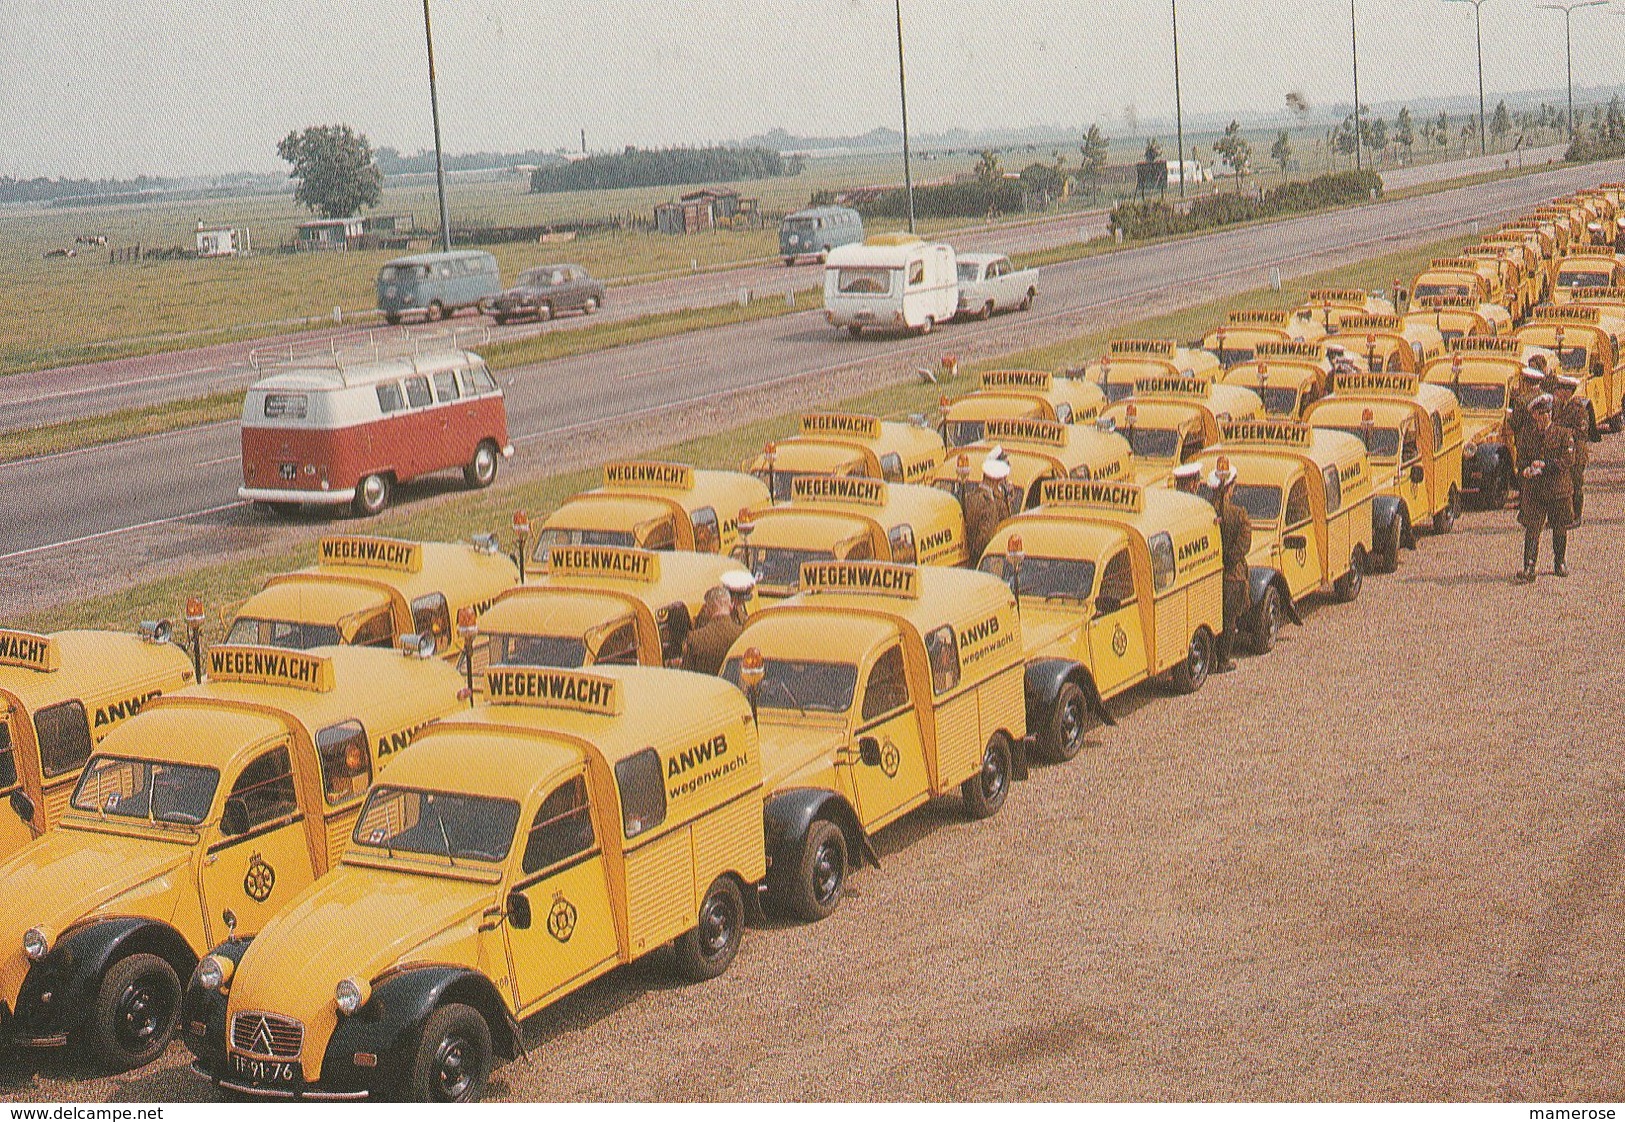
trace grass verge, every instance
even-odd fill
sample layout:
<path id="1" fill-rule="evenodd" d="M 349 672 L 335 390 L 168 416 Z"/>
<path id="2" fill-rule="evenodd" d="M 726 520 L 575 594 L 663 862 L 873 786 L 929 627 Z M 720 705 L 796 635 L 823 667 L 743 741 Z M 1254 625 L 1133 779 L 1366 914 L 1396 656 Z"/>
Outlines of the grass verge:
<path id="1" fill-rule="evenodd" d="M 0 462 L 50 454 L 236 418 L 240 413 L 242 393 L 226 392 L 173 402 L 127 409 L 83 419 L 29 429 L 0 433 Z"/>
<path id="2" fill-rule="evenodd" d="M 319 524 L 312 522 L 310 543 L 277 555 L 203 567 L 110 594 L 65 604 L 12 621 L 13 625 L 46 632 L 71 627 L 127 628 L 140 619 L 175 618 L 188 595 L 201 595 L 208 609 L 210 635 L 217 640 L 237 604 L 260 587 L 268 575 L 313 563 Z M 1285 308 L 1301 302 L 1312 287 L 1381 286 L 1394 274 L 1410 275 L 1434 256 L 1446 255 L 1463 244 L 1462 239 L 1448 239 L 1287 282 L 1280 291 L 1258 289 L 1047 346 L 1004 356 L 981 365 L 1052 369 L 1080 365 L 1102 352 L 1109 337 L 1198 338 L 1232 308 Z M 599 482 L 597 470 L 579 470 L 467 495 L 454 502 L 388 513 L 365 526 L 366 532 L 422 540 L 457 540 L 477 532 L 506 531 L 513 509 L 526 509 L 535 523 L 570 496 Z M 752 422 L 724 431 L 648 450 L 648 455 L 707 467 L 734 468 L 767 440 L 794 428 L 794 416 L 783 415 Z M 965 392 L 972 380 L 962 373 L 958 385 L 894 384 L 832 404 L 832 408 L 890 416 L 933 410 L 941 393 Z"/>

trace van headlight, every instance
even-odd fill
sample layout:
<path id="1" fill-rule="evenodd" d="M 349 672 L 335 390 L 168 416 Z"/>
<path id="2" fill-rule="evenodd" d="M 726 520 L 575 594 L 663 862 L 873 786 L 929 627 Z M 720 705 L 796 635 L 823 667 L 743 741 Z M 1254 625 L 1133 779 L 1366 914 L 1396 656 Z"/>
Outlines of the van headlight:
<path id="1" fill-rule="evenodd" d="M 44 928 L 36 926 L 27 930 L 22 937 L 22 949 L 25 956 L 32 961 L 40 961 L 49 953 L 51 946 L 51 941 L 48 933 Z"/>
<path id="2" fill-rule="evenodd" d="M 220 955 L 210 954 L 203 959 L 198 968 L 196 977 L 198 984 L 208 991 L 218 993 L 230 979 L 234 970 L 234 963 Z"/>
<path id="3" fill-rule="evenodd" d="M 339 982 L 335 988 L 335 1001 L 338 1008 L 344 1015 L 352 1015 L 365 1003 L 370 995 L 370 987 L 366 981 L 357 977 L 347 977 Z"/>

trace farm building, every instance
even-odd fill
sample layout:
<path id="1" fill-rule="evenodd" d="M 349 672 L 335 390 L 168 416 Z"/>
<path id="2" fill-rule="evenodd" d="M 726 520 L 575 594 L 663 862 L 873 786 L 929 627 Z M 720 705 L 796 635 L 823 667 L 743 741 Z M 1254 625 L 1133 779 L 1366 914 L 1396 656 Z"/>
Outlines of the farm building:
<path id="1" fill-rule="evenodd" d="M 757 199 L 743 198 L 736 191 L 726 188 L 705 188 L 681 196 L 678 202 L 657 204 L 655 208 L 655 224 L 658 232 L 672 234 L 695 233 L 733 224 L 736 218 L 751 218 L 755 216 Z"/>
<path id="2" fill-rule="evenodd" d="M 359 216 L 335 219 L 317 219 L 299 223 L 296 227 L 295 248 L 302 250 L 343 250 L 361 248 L 401 248 L 418 235 L 413 215 L 409 214 Z"/>
<path id="3" fill-rule="evenodd" d="M 200 258 L 213 258 L 237 255 L 240 252 L 247 252 L 247 231 L 227 226 L 209 226 L 199 219 L 195 232 L 196 255 Z"/>

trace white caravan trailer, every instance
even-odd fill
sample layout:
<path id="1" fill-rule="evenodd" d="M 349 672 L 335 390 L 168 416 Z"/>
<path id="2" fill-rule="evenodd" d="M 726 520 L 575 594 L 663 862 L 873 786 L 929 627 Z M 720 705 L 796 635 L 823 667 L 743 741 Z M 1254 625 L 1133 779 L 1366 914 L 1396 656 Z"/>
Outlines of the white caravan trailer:
<path id="1" fill-rule="evenodd" d="M 826 320 L 837 328 L 844 327 L 855 337 L 866 328 L 927 333 L 935 326 L 952 320 L 957 311 L 958 295 L 956 259 L 952 246 L 928 242 L 906 235 L 878 235 L 861 244 L 842 245 L 831 250 L 826 259 L 824 296 Z"/>

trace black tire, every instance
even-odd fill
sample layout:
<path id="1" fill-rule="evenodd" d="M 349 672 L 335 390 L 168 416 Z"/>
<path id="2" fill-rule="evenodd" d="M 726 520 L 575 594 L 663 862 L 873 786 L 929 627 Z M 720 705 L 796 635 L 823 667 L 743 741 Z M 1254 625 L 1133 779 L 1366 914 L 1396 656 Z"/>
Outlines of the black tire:
<path id="1" fill-rule="evenodd" d="M 696 927 L 677 939 L 674 946 L 676 964 L 679 974 L 690 982 L 703 982 L 719 976 L 726 971 L 738 952 L 742 940 L 745 923 L 745 908 L 743 896 L 737 883 L 729 877 L 722 876 L 712 883 L 701 903 Z"/>
<path id="2" fill-rule="evenodd" d="M 796 258 L 792 257 L 787 257 L 782 260 L 786 268 L 795 266 Z"/>
<path id="3" fill-rule="evenodd" d="M 1333 589 L 1335 597 L 1339 602 L 1348 603 L 1357 599 L 1363 586 L 1363 581 L 1367 560 L 1363 547 L 1357 545 L 1351 554 L 1349 571 L 1334 581 Z"/>
<path id="4" fill-rule="evenodd" d="M 1498 467 L 1493 477 L 1481 485 L 1478 497 L 1478 504 L 1481 509 L 1493 511 L 1502 509 L 1508 496 L 1509 484 L 1507 473 Z"/>
<path id="5" fill-rule="evenodd" d="M 992 317 L 994 310 L 994 302 L 990 300 L 985 302 L 981 309 L 976 313 L 975 318 L 982 321 L 988 320 Z"/>
<path id="6" fill-rule="evenodd" d="M 1284 614 L 1280 591 L 1272 584 L 1267 590 L 1255 613 L 1252 632 L 1252 649 L 1259 654 L 1266 654 L 1273 650 L 1284 621 Z"/>
<path id="7" fill-rule="evenodd" d="M 352 507 L 355 514 L 362 517 L 376 516 L 388 507 L 392 493 L 392 483 L 388 475 L 380 473 L 373 473 L 362 478 L 357 485 Z"/>
<path id="8" fill-rule="evenodd" d="M 927 316 L 923 322 L 915 329 L 918 336 L 927 336 L 931 334 L 935 326 L 935 322 L 933 317 Z"/>
<path id="9" fill-rule="evenodd" d="M 117 961 L 105 973 L 96 994 L 86 1029 L 89 1046 L 102 1066 L 109 1072 L 124 1072 L 156 1061 L 166 1048 L 177 1024 L 181 998 L 181 982 L 170 962 L 155 955 L 137 953 Z"/>
<path id="10" fill-rule="evenodd" d="M 1397 520 L 1390 539 L 1377 557 L 1372 571 L 1383 574 L 1392 574 L 1398 570 L 1403 537 L 1403 524 Z"/>
<path id="11" fill-rule="evenodd" d="M 426 1019 L 420 1031 L 404 1090 L 407 1101 L 435 1103 L 462 1103 L 479 1101 L 490 1073 L 492 1053 L 490 1028 L 481 1013 L 467 1004 L 449 1003 L 436 1008 Z"/>
<path id="12" fill-rule="evenodd" d="M 397 312 L 387 312 L 384 317 L 387 324 L 392 326 L 399 325 L 402 321 L 401 315 Z"/>
<path id="13" fill-rule="evenodd" d="M 996 733 L 990 740 L 984 754 L 980 770 L 962 783 L 961 792 L 967 813 L 973 819 L 979 820 L 989 818 L 998 813 L 1006 801 L 1013 776 L 1011 747 L 1003 735 Z"/>
<path id="14" fill-rule="evenodd" d="M 1063 763 L 1075 758 L 1084 746 L 1087 734 L 1095 724 L 1082 689 L 1073 681 L 1062 684 L 1042 729 L 1038 744 L 1039 750 L 1045 760 L 1056 763 Z"/>
<path id="15" fill-rule="evenodd" d="M 437 320 L 447 320 L 451 314 L 440 300 L 434 300 L 426 308 L 426 322 L 431 322 Z"/>
<path id="16" fill-rule="evenodd" d="M 588 297 L 584 302 L 582 306 L 583 313 L 588 316 L 595 314 L 599 306 L 599 300 L 594 297 Z"/>
<path id="17" fill-rule="evenodd" d="M 803 841 L 797 861 L 793 865 L 787 862 L 777 876 L 769 876 L 768 889 L 770 902 L 778 909 L 801 921 L 816 922 L 833 914 L 842 899 L 849 866 L 845 834 L 835 822 L 821 819 L 811 824 Z"/>
<path id="18" fill-rule="evenodd" d="M 1035 290 L 1029 290 L 1025 295 L 1019 306 L 1020 311 L 1027 311 L 1032 308 L 1036 295 Z"/>
<path id="19" fill-rule="evenodd" d="M 507 314 L 498 312 L 499 313 L 493 313 L 494 322 L 499 326 L 504 326 L 509 322 L 509 318 Z"/>
<path id="20" fill-rule="evenodd" d="M 1435 534 L 1446 534 L 1452 531 L 1460 514 L 1462 504 L 1461 495 L 1456 485 L 1452 484 L 1449 490 L 1446 507 L 1434 515 L 1432 526 Z"/>
<path id="21" fill-rule="evenodd" d="M 1211 673 L 1213 662 L 1215 640 L 1211 631 L 1204 626 L 1198 628 L 1192 636 L 1186 658 L 1173 668 L 1170 674 L 1170 681 L 1176 693 L 1188 695 L 1199 691 Z"/>
<path id="22" fill-rule="evenodd" d="M 473 489 L 483 489 L 488 487 L 495 481 L 500 461 L 500 453 L 494 441 L 487 439 L 479 443 L 469 464 L 464 467 L 463 476 L 466 484 Z"/>
<path id="23" fill-rule="evenodd" d="M 850 324 L 846 329 L 849 335 L 853 338 L 857 338 L 861 336 L 863 328 L 861 324 Z"/>

